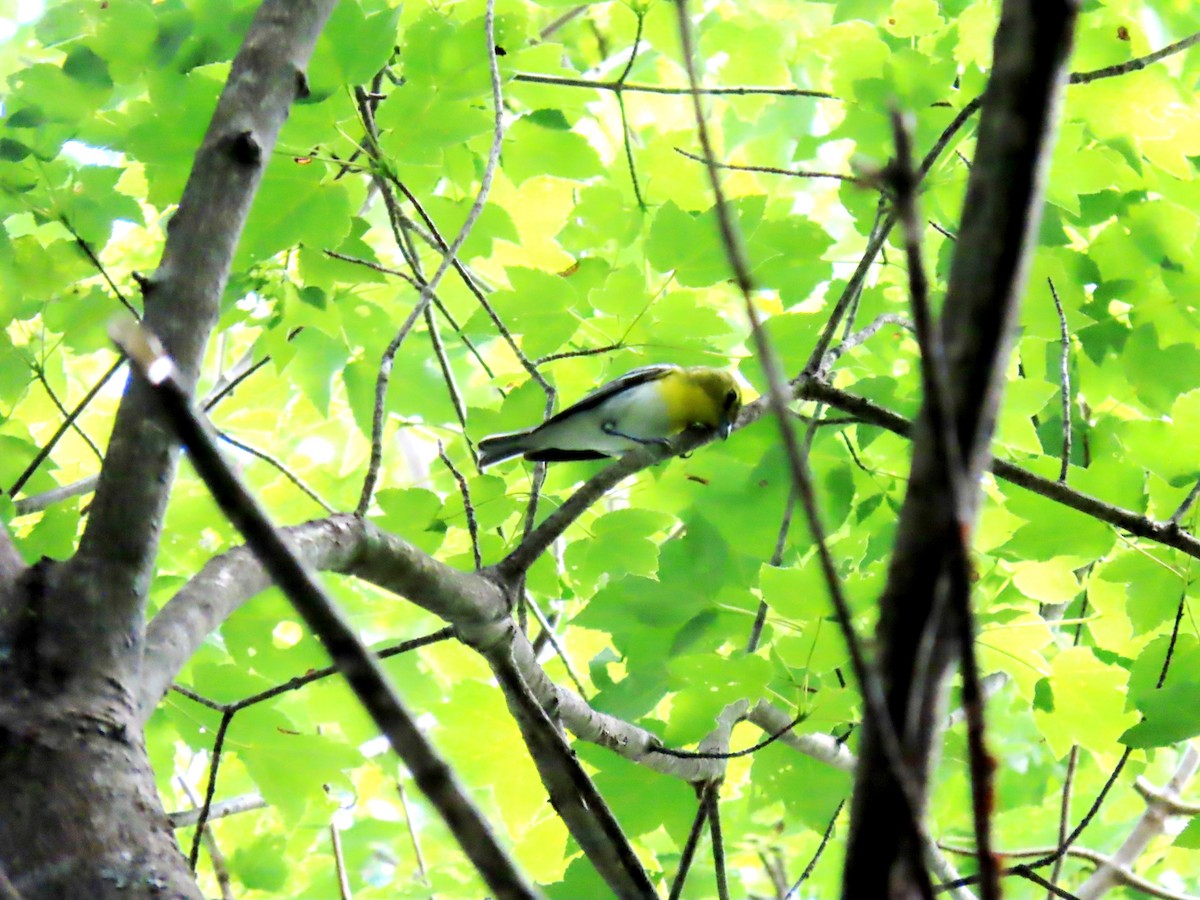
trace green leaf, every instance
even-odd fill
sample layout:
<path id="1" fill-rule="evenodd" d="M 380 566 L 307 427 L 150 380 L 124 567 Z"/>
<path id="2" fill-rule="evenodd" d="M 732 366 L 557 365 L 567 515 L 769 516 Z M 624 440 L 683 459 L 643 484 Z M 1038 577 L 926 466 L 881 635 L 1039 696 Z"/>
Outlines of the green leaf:
<path id="1" fill-rule="evenodd" d="M 1200 849 L 1200 819 L 1193 818 L 1180 833 L 1176 835 L 1172 845 L 1178 847 L 1185 849 Z"/>
<path id="2" fill-rule="evenodd" d="M 251 842 L 239 847 L 230 861 L 231 870 L 246 888 L 274 892 L 281 890 L 286 882 L 290 866 L 285 854 L 286 850 L 286 842 L 283 835 L 264 833 Z"/>
<path id="3" fill-rule="evenodd" d="M 574 132 L 546 126 L 527 118 L 519 120 L 509 128 L 506 136 L 505 171 L 518 185 L 537 175 L 548 175 L 578 181 L 584 181 L 602 173 L 601 157 L 584 136 Z"/>
<path id="4" fill-rule="evenodd" d="M 442 544 L 445 537 L 445 525 L 439 518 L 443 505 L 442 499 L 431 491 L 420 488 L 388 489 L 379 491 L 374 498 L 384 514 L 377 519 L 379 525 L 389 531 L 403 535 L 418 547 L 428 553 L 432 553 Z"/>
<path id="5" fill-rule="evenodd" d="M 301 388 L 305 395 L 323 415 L 328 415 L 333 381 L 336 375 L 341 372 L 348 358 L 348 353 L 345 345 L 313 328 L 307 328 L 292 338 L 300 364 L 288 367 L 287 372 Z"/>
<path id="6" fill-rule="evenodd" d="M 376 120 L 381 132 L 381 144 L 389 159 L 402 163 L 425 166 L 439 166 L 443 164 L 445 152 L 491 130 L 493 115 L 475 100 L 457 99 L 446 94 L 420 91 L 414 86 L 406 86 L 391 93 L 379 109 Z M 418 128 L 411 127 L 418 122 L 422 125 Z"/>
<path id="7" fill-rule="evenodd" d="M 1056 757 L 1062 758 L 1074 743 L 1095 752 L 1108 752 L 1114 742 L 1126 740 L 1123 735 L 1136 718 L 1134 714 L 1123 711 L 1125 692 L 1128 676 L 1122 669 L 1101 663 L 1089 648 L 1073 647 L 1062 651 L 1052 662 L 1049 683 L 1053 693 L 1053 713 L 1035 710 L 1033 717 Z"/>
<path id="8" fill-rule="evenodd" d="M 1193 702 L 1200 685 L 1200 679 L 1183 681 L 1171 681 L 1156 691 L 1141 698 L 1138 707 L 1145 719 L 1127 730 L 1120 738 L 1121 742 L 1132 748 L 1163 747 L 1187 740 L 1200 734 L 1200 708 Z"/>

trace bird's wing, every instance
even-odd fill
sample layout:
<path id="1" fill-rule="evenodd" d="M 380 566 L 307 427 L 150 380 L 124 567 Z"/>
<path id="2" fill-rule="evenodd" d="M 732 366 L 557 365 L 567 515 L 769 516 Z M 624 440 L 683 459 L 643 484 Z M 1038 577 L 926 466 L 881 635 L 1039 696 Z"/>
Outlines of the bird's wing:
<path id="1" fill-rule="evenodd" d="M 595 408 L 613 396 L 638 385 L 658 380 L 679 368 L 675 365 L 667 364 L 658 364 L 635 369 L 601 386 L 572 405 L 560 411 L 545 422 L 540 428 L 557 423 L 575 414 Z"/>

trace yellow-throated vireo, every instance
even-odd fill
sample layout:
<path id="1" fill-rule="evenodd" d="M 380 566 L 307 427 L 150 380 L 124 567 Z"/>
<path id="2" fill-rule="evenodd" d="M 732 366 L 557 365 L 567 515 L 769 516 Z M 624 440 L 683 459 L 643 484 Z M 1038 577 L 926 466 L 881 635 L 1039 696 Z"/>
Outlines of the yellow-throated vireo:
<path id="1" fill-rule="evenodd" d="M 723 438 L 727 438 L 742 406 L 741 391 L 731 372 L 711 367 L 682 367 L 665 364 L 637 368 L 602 386 L 538 426 L 525 431 L 488 436 L 478 443 L 480 469 L 517 456 L 533 461 L 561 461 L 595 459 L 624 454 L 643 444 L 669 444 L 668 438 L 694 424 L 714 429 Z"/>

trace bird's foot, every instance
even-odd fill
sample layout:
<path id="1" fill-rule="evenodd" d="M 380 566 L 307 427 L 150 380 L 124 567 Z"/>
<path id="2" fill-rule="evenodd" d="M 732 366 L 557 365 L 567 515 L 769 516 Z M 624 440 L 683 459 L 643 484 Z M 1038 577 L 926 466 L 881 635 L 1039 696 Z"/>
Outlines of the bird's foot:
<path id="1" fill-rule="evenodd" d="M 618 430 L 614 422 L 604 422 L 601 427 L 604 432 L 609 435 L 623 438 L 642 445 L 657 445 L 667 447 L 671 445 L 670 439 L 664 438 L 640 438 Z"/>

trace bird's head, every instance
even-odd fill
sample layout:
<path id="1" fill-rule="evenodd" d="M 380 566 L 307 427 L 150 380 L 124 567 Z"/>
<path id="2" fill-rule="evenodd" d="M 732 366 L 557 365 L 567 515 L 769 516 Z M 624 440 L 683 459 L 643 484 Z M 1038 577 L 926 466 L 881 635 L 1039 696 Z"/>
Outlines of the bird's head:
<path id="1" fill-rule="evenodd" d="M 710 404 L 711 414 L 702 421 L 717 430 L 722 439 L 727 439 L 742 408 L 742 396 L 740 388 L 732 373 L 723 369 L 704 367 L 694 367 L 687 370 L 687 377 L 706 395 Z"/>

